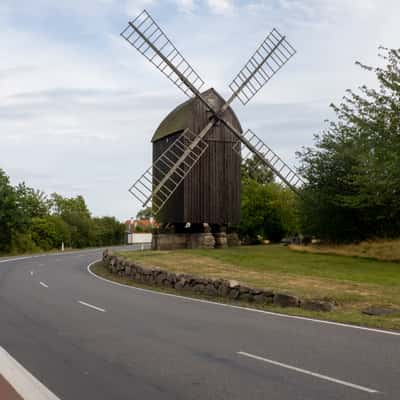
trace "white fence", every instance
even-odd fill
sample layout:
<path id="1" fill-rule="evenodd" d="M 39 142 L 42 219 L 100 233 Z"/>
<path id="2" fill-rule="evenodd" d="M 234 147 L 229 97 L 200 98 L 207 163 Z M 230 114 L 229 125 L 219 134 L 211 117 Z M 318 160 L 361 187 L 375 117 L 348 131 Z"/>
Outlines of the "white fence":
<path id="1" fill-rule="evenodd" d="M 151 244 L 152 240 L 152 234 L 150 233 L 128 233 L 127 236 L 127 244 Z"/>

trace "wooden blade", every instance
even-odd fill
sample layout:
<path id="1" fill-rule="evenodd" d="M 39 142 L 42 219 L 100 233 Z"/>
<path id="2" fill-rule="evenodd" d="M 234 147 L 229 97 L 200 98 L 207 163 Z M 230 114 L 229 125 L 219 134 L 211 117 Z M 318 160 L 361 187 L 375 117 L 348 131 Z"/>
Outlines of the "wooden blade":
<path id="1" fill-rule="evenodd" d="M 145 9 L 138 17 L 128 23 L 128 25 L 120 35 L 126 40 L 143 55 L 172 82 L 189 97 L 193 95 L 197 95 L 204 84 L 204 82 L 161 29 Z"/>
<path id="2" fill-rule="evenodd" d="M 288 61 L 297 51 L 290 45 L 285 36 L 283 36 L 274 28 L 234 79 L 229 86 L 233 93 L 233 98 L 238 97 L 243 105 L 247 104 L 265 85 Z"/>
<path id="3" fill-rule="evenodd" d="M 202 156 L 208 147 L 208 143 L 201 139 L 189 129 L 186 129 L 162 154 L 129 189 L 130 193 L 145 206 L 151 201 L 153 213 L 155 216 L 164 206 Z"/>
<path id="4" fill-rule="evenodd" d="M 275 175 L 284 183 L 294 191 L 299 194 L 299 189 L 304 183 L 301 177 L 286 163 L 267 145 L 251 130 L 248 130 L 242 135 L 241 140 L 242 146 L 239 148 L 235 147 L 235 150 L 241 154 L 243 160 L 245 160 L 254 155 L 255 155 L 258 160 L 272 170 Z"/>

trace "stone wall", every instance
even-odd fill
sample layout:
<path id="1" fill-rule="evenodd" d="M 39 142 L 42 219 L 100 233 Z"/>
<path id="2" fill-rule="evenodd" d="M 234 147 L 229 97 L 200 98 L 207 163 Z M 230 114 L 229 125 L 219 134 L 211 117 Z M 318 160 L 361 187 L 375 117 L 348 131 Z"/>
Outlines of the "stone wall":
<path id="1" fill-rule="evenodd" d="M 334 306 L 333 302 L 318 300 L 304 300 L 292 295 L 281 293 L 277 293 L 268 289 L 261 289 L 248 287 L 234 280 L 217 279 L 197 277 L 187 274 L 179 274 L 161 269 L 157 267 L 145 267 L 135 262 L 124 259 L 115 255 L 109 250 L 103 251 L 103 261 L 107 266 L 110 272 L 121 276 L 128 277 L 136 282 L 176 289 L 182 292 L 189 292 L 197 294 L 202 294 L 212 297 L 218 297 L 245 302 L 263 304 L 273 304 L 284 307 L 300 307 L 304 309 L 316 311 L 329 311 L 333 310 Z"/>

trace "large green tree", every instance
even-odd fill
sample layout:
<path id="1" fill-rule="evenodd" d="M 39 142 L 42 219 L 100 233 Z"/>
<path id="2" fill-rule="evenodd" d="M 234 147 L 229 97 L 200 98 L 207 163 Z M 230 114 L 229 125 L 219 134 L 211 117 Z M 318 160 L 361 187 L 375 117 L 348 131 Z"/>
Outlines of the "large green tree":
<path id="1" fill-rule="evenodd" d="M 83 197 L 79 196 L 68 198 L 55 193 L 51 197 L 53 211 L 54 215 L 59 216 L 70 226 L 71 239 L 70 246 L 79 248 L 88 247 L 95 243 L 95 235 L 93 223 L 90 212 Z"/>
<path id="2" fill-rule="evenodd" d="M 382 49 L 383 67 L 372 68 L 358 63 L 363 70 L 375 73 L 378 84 L 376 88 L 362 87 L 356 92 L 348 90 L 340 105 L 331 105 L 337 117 L 336 121 L 330 122 L 327 129 L 315 138 L 315 148 L 305 148 L 300 154 L 302 165 L 302 172 L 308 182 L 304 190 L 302 206 L 303 225 L 306 230 L 323 238 L 334 241 L 349 241 L 363 239 L 374 236 L 400 235 L 400 54 L 400 50 Z"/>
<path id="3" fill-rule="evenodd" d="M 243 178 L 247 179 L 251 179 L 260 184 L 264 184 L 268 183 L 273 182 L 274 178 L 272 171 L 268 168 L 254 155 L 254 156 L 249 157 L 242 162 L 241 169 L 241 173 Z"/>
<path id="4" fill-rule="evenodd" d="M 256 243 L 261 238 L 267 239 L 274 242 L 280 241 L 285 235 L 297 233 L 298 229 L 297 206 L 296 195 L 289 189 L 274 181 L 272 172 L 254 158 L 249 158 L 242 164 L 242 193 L 241 216 L 241 222 L 237 229 L 243 241 L 250 243 Z"/>
<path id="5" fill-rule="evenodd" d="M 116 220 L 114 217 L 102 217 L 100 218 L 93 218 L 92 223 L 93 223 L 94 241 L 90 244 L 93 246 L 118 245 L 123 243 L 125 235 L 125 225 Z"/>
<path id="6" fill-rule="evenodd" d="M 28 187 L 24 182 L 17 185 L 15 189 L 18 201 L 18 205 L 25 216 L 30 219 L 37 217 L 43 217 L 49 214 L 51 205 L 51 201 L 49 200 L 44 192 Z"/>
<path id="7" fill-rule="evenodd" d="M 32 240 L 41 250 L 48 250 L 61 247 L 62 243 L 68 246 L 71 242 L 71 232 L 70 227 L 61 217 L 52 215 L 47 215 L 45 216 L 32 218 L 31 228 L 30 228 Z"/>

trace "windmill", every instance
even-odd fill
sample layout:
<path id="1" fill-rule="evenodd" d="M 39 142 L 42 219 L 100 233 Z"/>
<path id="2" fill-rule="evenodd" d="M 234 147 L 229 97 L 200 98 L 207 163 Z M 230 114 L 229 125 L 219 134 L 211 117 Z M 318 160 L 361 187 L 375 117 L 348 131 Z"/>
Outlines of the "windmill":
<path id="1" fill-rule="evenodd" d="M 153 137 L 153 163 L 134 183 L 128 191 L 145 206 L 152 205 L 153 213 L 163 227 L 175 227 L 172 235 L 159 234 L 153 242 L 154 249 L 209 246 L 210 226 L 218 245 L 223 246 L 226 227 L 240 221 L 240 163 L 249 156 L 273 171 L 279 180 L 297 193 L 303 181 L 280 157 L 251 130 L 243 131 L 231 105 L 236 98 L 245 106 L 289 60 L 296 52 L 284 36 L 274 28 L 229 85 L 232 95 L 226 101 L 213 89 L 201 92 L 204 82 L 146 10 L 129 23 L 120 35 L 142 54 L 190 99 L 171 112 L 161 124 Z"/>

